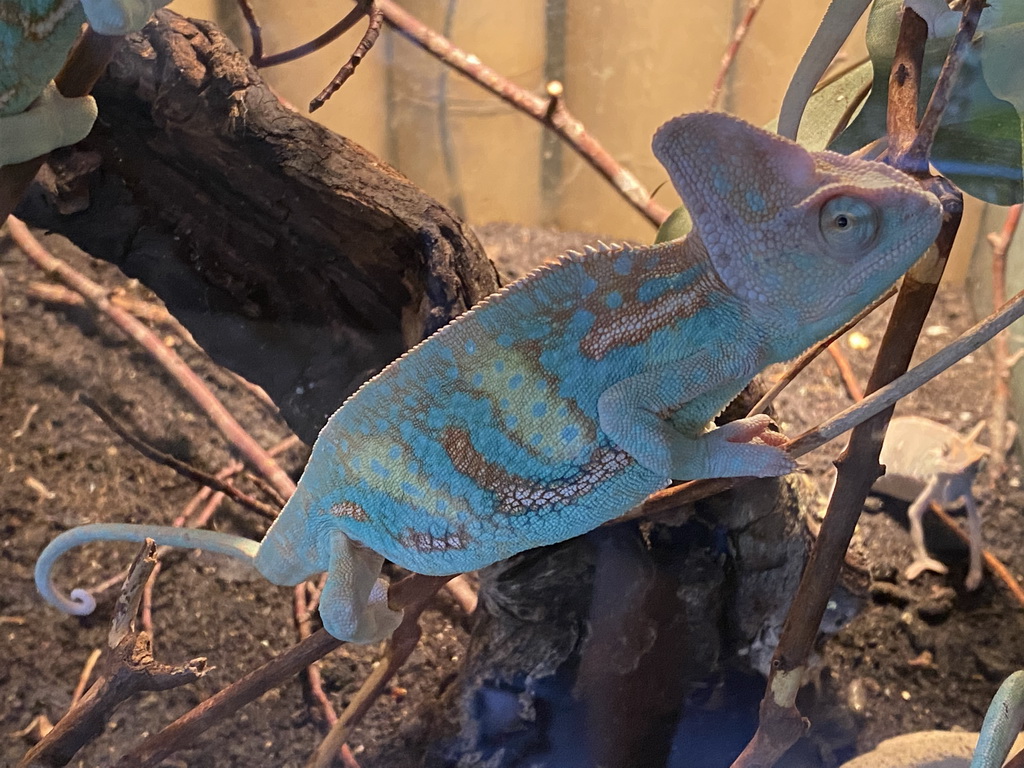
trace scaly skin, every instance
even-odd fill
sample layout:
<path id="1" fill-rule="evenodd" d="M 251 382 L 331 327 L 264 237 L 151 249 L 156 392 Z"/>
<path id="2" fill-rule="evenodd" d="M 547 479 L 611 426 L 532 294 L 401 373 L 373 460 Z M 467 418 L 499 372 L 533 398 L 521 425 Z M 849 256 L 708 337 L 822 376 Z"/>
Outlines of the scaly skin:
<path id="1" fill-rule="evenodd" d="M 338 638 L 368 642 L 386 636 L 400 616 L 386 608 L 386 587 L 377 577 L 384 556 L 420 574 L 446 574 L 475 569 L 526 549 L 571 538 L 625 512 L 672 479 L 784 474 L 794 467 L 763 415 L 707 432 L 706 425 L 764 365 L 790 358 L 836 328 L 880 294 L 918 258 L 939 231 L 939 201 L 887 165 L 813 152 L 721 114 L 698 114 L 670 120 L 655 136 L 654 149 L 691 211 L 695 230 L 685 238 L 651 247 L 604 247 L 566 256 L 490 297 L 387 367 L 352 396 L 323 429 L 298 488 L 251 560 L 275 584 L 294 584 L 322 570 L 330 572 L 320 606 L 325 628 Z M 70 611 L 86 608 L 56 594 L 48 574 L 54 560 L 91 530 L 85 525 L 53 541 L 37 564 L 37 583 L 46 598 Z M 104 526 L 103 537 L 150 535 L 161 543 L 180 543 L 176 533 L 145 526 Z M 247 545 L 219 537 L 221 549 Z"/>
<path id="2" fill-rule="evenodd" d="M 57 147 L 75 143 L 87 136 L 96 117 L 96 105 L 91 97 L 68 99 L 57 93 L 51 82 L 60 69 L 83 24 L 88 20 L 98 33 L 110 35 L 121 35 L 142 27 L 154 10 L 166 4 L 168 0 L 0 0 L 0 165 L 17 163 L 44 154 Z"/>

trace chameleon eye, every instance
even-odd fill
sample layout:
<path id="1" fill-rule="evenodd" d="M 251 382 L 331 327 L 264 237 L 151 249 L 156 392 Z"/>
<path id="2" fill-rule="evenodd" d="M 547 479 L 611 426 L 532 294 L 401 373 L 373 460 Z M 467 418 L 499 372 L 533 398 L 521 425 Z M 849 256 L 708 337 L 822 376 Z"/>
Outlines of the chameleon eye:
<path id="1" fill-rule="evenodd" d="M 879 218 L 877 210 L 870 204 L 861 199 L 848 196 L 839 196 L 830 199 L 822 206 L 819 217 L 819 229 L 827 244 L 843 253 L 861 253 L 872 245 L 878 233 L 879 227 Z"/>

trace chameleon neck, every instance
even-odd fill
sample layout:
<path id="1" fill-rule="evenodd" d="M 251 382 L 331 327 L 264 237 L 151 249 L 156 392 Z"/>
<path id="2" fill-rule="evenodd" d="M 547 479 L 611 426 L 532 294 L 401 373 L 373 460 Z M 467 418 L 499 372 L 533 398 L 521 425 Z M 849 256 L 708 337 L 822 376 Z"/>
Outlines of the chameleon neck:
<path id="1" fill-rule="evenodd" d="M 63 533 L 55 539 L 44 549 L 35 566 L 35 580 L 38 591 L 51 604 L 72 615 L 89 615 L 94 609 L 96 604 L 93 596 L 83 589 L 73 589 L 68 597 L 60 593 L 53 582 L 52 571 L 56 562 L 64 553 L 77 546 L 95 541 L 120 541 L 142 543 L 148 538 L 160 545 L 220 553 L 253 564 L 259 549 L 259 542 L 239 536 L 205 530 L 163 526 L 123 524 L 94 524 L 78 527 Z"/>

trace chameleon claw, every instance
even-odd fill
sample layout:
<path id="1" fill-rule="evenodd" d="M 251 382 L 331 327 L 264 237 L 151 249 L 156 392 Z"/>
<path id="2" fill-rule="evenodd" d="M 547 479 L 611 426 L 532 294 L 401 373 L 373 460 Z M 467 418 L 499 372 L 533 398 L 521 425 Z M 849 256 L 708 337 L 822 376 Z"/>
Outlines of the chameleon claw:
<path id="1" fill-rule="evenodd" d="M 922 575 L 926 571 L 944 575 L 948 573 L 948 567 L 939 561 L 929 557 L 924 557 L 915 560 L 904 569 L 904 576 L 910 581 L 915 580 Z"/>

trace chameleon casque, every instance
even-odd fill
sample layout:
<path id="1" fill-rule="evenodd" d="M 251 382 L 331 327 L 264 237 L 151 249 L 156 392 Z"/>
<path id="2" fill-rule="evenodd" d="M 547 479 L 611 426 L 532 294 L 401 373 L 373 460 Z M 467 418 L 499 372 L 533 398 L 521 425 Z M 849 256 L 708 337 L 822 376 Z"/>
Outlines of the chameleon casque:
<path id="1" fill-rule="evenodd" d="M 804 148 L 723 114 L 703 113 L 674 118 L 656 132 L 652 146 L 690 211 L 694 229 L 687 237 L 648 247 L 604 246 L 571 253 L 497 292 L 408 352 L 360 388 L 324 426 L 296 491 L 261 542 L 221 533 L 143 525 L 96 524 L 65 531 L 46 548 L 35 566 L 37 588 L 48 601 L 71 614 L 88 614 L 95 603 L 82 589 L 61 596 L 50 573 L 61 553 L 90 540 L 155 540 L 159 543 L 221 552 L 250 561 L 272 583 L 290 586 L 324 570 L 329 574 L 319 607 L 324 626 L 334 637 L 360 642 L 379 640 L 395 629 L 401 614 L 388 608 L 386 583 L 379 576 L 384 557 L 418 573 L 440 575 L 476 569 L 530 548 L 569 539 L 616 517 L 674 479 L 783 475 L 795 467 L 767 416 L 755 416 L 708 431 L 709 421 L 766 365 L 791 358 L 844 323 L 892 284 L 932 243 L 942 220 L 939 202 L 908 177 L 886 165 Z"/>
<path id="2" fill-rule="evenodd" d="M 51 80 L 59 71 L 83 25 L 87 20 L 96 32 L 106 35 L 122 35 L 142 27 L 155 10 L 167 4 L 171 0 L 0 0 L 0 165 L 18 163 L 47 153 L 52 149 L 80 141 L 89 133 L 97 115 L 96 104 L 91 97 L 65 98 L 57 91 Z"/>

